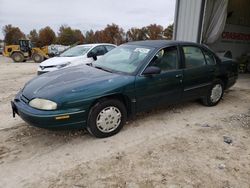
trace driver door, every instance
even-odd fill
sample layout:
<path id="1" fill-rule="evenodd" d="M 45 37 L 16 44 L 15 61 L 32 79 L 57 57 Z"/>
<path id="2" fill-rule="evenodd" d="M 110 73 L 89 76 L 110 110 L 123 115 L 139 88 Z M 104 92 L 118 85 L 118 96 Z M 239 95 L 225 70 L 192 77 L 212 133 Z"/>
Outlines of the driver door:
<path id="1" fill-rule="evenodd" d="M 158 52 L 148 66 L 156 66 L 161 69 L 161 73 L 155 75 L 145 76 L 142 74 L 137 76 L 135 84 L 136 92 L 136 104 L 137 112 L 143 111 L 151 108 L 155 106 L 172 103 L 180 100 L 181 95 L 182 91 L 182 84 L 183 72 L 179 68 L 180 64 L 180 60 L 179 51 L 177 46 L 172 46 L 174 47 L 170 47 L 162 49 Z"/>

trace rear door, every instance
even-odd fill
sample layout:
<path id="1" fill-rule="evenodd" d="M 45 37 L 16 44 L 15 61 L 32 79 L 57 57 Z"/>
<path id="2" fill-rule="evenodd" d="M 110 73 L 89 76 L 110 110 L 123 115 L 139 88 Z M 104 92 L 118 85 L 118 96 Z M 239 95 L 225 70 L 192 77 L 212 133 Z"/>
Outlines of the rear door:
<path id="1" fill-rule="evenodd" d="M 161 73 L 156 75 L 146 76 L 140 75 L 136 77 L 136 86 L 135 84 L 136 91 L 137 111 L 143 111 L 151 108 L 158 105 L 166 104 L 178 101 L 180 99 L 182 91 L 182 71 L 183 70 L 179 69 L 180 61 L 179 51 L 177 47 L 173 46 L 159 50 L 148 66 L 156 66 L 161 69 Z"/>
<path id="2" fill-rule="evenodd" d="M 214 67 L 209 65 L 207 65 L 205 57 L 201 48 L 197 46 L 182 46 L 182 54 L 184 62 L 183 79 L 183 84 L 184 88 L 183 95 L 183 99 L 194 99 L 205 95 L 207 92 L 212 82 L 212 76 L 214 71 Z"/>

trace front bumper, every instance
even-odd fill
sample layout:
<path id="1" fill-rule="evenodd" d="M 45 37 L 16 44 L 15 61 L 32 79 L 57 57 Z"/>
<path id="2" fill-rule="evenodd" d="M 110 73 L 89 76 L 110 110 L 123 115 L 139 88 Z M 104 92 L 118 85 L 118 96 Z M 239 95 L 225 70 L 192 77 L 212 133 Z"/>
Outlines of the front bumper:
<path id="1" fill-rule="evenodd" d="M 40 75 L 48 72 L 50 71 L 39 71 L 38 70 L 37 75 Z"/>
<path id="2" fill-rule="evenodd" d="M 39 67 L 37 70 L 37 75 L 40 75 L 45 73 L 54 71 L 59 70 L 58 68 L 54 67 L 50 67 L 42 69 Z"/>
<path id="3" fill-rule="evenodd" d="M 74 127 L 75 128 L 81 128 L 86 127 L 87 113 L 87 111 L 82 109 L 57 110 L 53 111 L 38 110 L 31 107 L 20 98 L 21 94 L 19 93 L 14 100 L 15 101 L 11 101 L 11 105 L 14 118 L 16 114 L 20 116 L 24 121 L 33 126 L 44 128 L 68 127 L 70 128 Z"/>

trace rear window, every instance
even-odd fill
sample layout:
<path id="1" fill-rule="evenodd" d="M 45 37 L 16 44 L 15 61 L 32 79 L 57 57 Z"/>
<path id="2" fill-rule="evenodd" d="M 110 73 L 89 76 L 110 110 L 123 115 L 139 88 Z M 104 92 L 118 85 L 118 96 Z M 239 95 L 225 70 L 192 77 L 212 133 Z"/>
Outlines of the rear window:
<path id="1" fill-rule="evenodd" d="M 206 61 L 208 65 L 215 65 L 216 63 L 216 61 L 214 55 L 210 52 L 206 50 L 203 50 Z"/>

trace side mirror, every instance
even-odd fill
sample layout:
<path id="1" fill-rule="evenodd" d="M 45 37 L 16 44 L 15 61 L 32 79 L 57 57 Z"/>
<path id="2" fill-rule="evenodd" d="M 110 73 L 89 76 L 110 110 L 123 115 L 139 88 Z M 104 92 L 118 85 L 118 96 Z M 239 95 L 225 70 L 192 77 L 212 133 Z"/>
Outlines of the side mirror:
<path id="1" fill-rule="evenodd" d="M 89 52 L 87 55 L 88 58 L 93 58 L 96 62 L 97 58 L 97 55 L 93 52 Z"/>
<path id="2" fill-rule="evenodd" d="M 161 69 L 158 67 L 154 66 L 150 66 L 148 67 L 144 70 L 143 75 L 148 76 L 149 75 L 160 74 L 161 73 Z"/>

